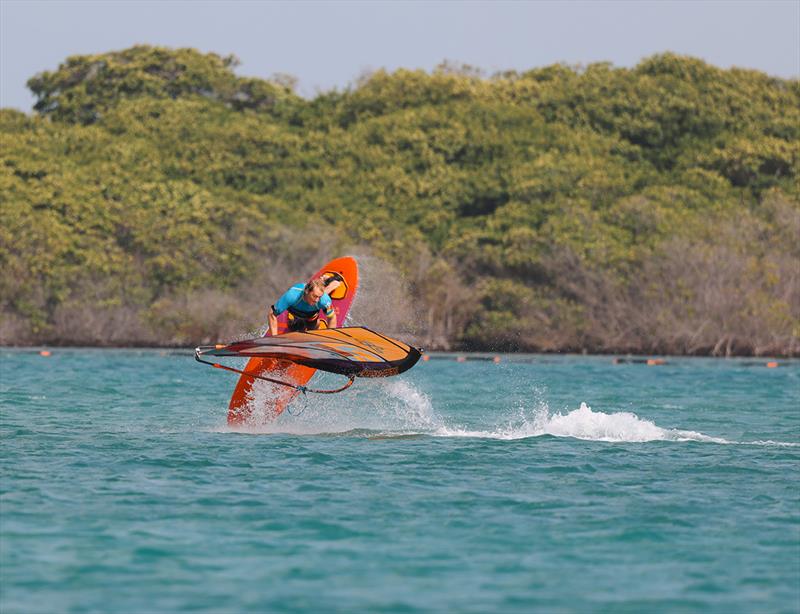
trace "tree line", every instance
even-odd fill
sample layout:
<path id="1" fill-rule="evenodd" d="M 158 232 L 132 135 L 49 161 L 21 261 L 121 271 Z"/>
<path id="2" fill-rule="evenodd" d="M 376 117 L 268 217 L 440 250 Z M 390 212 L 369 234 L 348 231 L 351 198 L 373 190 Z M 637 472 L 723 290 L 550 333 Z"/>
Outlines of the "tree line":
<path id="1" fill-rule="evenodd" d="M 567 351 L 734 355 L 800 355 L 800 83 L 751 70 L 720 69 L 694 58 L 667 54 L 652 56 L 630 69 L 599 63 L 586 66 L 559 65 L 488 75 L 473 67 L 445 64 L 433 71 L 376 71 L 348 87 L 305 99 L 295 94 L 291 78 L 250 79 L 235 74 L 236 59 L 192 50 L 139 46 L 117 52 L 69 58 L 55 70 L 33 76 L 28 83 L 37 100 L 32 114 L 0 109 L 0 344 L 179 345 L 229 338 L 259 329 L 276 295 L 333 256 L 356 252 L 368 266 L 364 291 L 353 315 L 363 323 L 412 336 L 428 348 L 528 351 Z"/>

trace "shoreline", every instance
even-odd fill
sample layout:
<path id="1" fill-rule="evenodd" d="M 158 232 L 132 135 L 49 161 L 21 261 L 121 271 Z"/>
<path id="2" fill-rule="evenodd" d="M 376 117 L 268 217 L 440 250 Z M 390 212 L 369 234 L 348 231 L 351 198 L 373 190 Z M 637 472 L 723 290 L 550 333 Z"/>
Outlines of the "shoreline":
<path id="1" fill-rule="evenodd" d="M 647 364 L 651 366 L 667 365 L 670 360 L 703 359 L 750 361 L 759 365 L 763 363 L 768 366 L 777 361 L 800 362 L 800 355 L 746 355 L 716 356 L 709 354 L 669 354 L 647 353 L 551 351 L 513 352 L 495 352 L 480 350 L 461 351 L 443 350 L 430 350 L 423 353 L 422 362 L 444 360 L 451 360 L 457 362 L 511 362 L 522 363 L 535 361 L 525 359 L 535 357 L 563 358 L 577 357 L 609 358 L 616 364 Z M 70 352 L 91 350 L 96 351 L 138 351 L 176 355 L 194 356 L 194 346 L 110 345 L 46 345 L 14 346 L 0 345 L 0 352 L 26 353 L 39 354 L 48 357 L 60 351 Z"/>

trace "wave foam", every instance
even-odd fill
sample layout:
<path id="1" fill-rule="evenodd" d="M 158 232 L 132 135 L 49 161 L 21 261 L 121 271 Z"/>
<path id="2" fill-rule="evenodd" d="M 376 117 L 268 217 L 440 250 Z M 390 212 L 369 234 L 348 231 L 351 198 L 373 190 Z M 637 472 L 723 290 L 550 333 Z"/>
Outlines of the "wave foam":
<path id="1" fill-rule="evenodd" d="M 556 437 L 567 437 L 593 441 L 638 443 L 656 441 L 695 441 L 719 443 L 731 443 L 724 439 L 711 437 L 698 432 L 661 428 L 651 421 L 642 419 L 630 412 L 618 412 L 610 414 L 595 412 L 585 403 L 581 403 L 580 408 L 564 414 L 558 413 L 550 415 L 545 405 L 534 413 L 533 420 L 528 420 L 523 413 L 516 422 L 491 431 L 475 431 L 445 428 L 433 434 L 443 436 L 481 437 L 513 440 L 548 435 Z"/>
<path id="2" fill-rule="evenodd" d="M 481 428 L 462 426 L 445 419 L 437 413 L 430 398 L 407 381 L 400 378 L 373 383 L 332 399 L 326 396 L 299 397 L 292 405 L 292 413 L 286 412 L 273 422 L 256 413 L 251 424 L 228 429 L 233 431 L 258 434 L 273 433 L 301 435 L 340 435 L 390 438 L 416 436 L 478 438 L 502 440 L 516 440 L 544 436 L 616 443 L 640 443 L 661 441 L 796 447 L 800 444 L 769 441 L 739 442 L 706 435 L 695 431 L 663 428 L 630 412 L 606 413 L 592 410 L 584 401 L 578 409 L 562 413 L 551 413 L 545 402 L 541 402 L 532 410 L 522 403 L 504 423 Z M 266 387 L 255 392 L 255 406 L 262 395 L 275 393 Z"/>

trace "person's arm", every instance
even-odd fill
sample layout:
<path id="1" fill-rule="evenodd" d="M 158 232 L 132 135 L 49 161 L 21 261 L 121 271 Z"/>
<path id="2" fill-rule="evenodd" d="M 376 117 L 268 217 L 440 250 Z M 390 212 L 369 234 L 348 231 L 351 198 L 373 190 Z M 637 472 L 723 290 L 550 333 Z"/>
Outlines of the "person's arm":
<path id="1" fill-rule="evenodd" d="M 336 328 L 337 323 L 336 312 L 332 304 L 332 300 L 329 295 L 325 294 L 319 301 L 318 306 L 325 311 L 324 312 L 328 328 Z"/>
<path id="2" fill-rule="evenodd" d="M 278 316 L 289 308 L 297 298 L 295 288 L 292 287 L 280 297 L 276 303 L 269 308 L 268 319 L 270 336 L 274 336 L 278 335 Z"/>

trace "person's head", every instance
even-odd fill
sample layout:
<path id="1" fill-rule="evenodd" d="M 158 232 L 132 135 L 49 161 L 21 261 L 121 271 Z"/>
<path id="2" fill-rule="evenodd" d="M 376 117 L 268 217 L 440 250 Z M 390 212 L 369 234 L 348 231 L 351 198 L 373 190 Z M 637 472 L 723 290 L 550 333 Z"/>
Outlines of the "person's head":
<path id="1" fill-rule="evenodd" d="M 311 280 L 307 283 L 304 289 L 304 295 L 303 300 L 310 305 L 314 305 L 320 300 L 324 293 L 325 287 L 324 281 L 320 278 Z"/>

